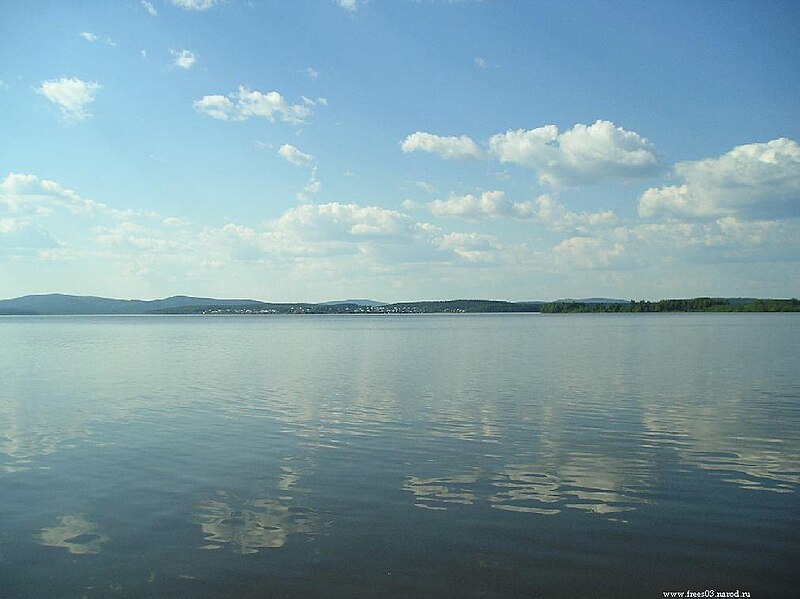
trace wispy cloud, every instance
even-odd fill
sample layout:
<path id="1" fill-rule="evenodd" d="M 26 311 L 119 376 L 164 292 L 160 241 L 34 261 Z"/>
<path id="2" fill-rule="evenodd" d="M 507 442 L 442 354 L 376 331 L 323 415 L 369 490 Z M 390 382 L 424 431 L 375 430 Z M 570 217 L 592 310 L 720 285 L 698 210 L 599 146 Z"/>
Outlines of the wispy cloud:
<path id="1" fill-rule="evenodd" d="M 79 36 L 90 43 L 94 43 L 100 41 L 111 47 L 116 47 L 116 43 L 110 38 L 101 39 L 100 37 L 95 34 L 91 32 L 80 32 Z"/>
<path id="2" fill-rule="evenodd" d="M 152 3 L 147 0 L 142 0 L 142 5 L 148 13 L 152 16 L 157 16 L 158 14 L 157 10 L 156 9 Z"/>
<path id="3" fill-rule="evenodd" d="M 185 10 L 196 11 L 202 11 L 207 10 L 218 4 L 219 0 L 171 0 L 172 4 Z"/>
<path id="4" fill-rule="evenodd" d="M 352 12 L 356 11 L 359 5 L 359 0 L 334 0 L 340 7 L 344 9 Z"/>

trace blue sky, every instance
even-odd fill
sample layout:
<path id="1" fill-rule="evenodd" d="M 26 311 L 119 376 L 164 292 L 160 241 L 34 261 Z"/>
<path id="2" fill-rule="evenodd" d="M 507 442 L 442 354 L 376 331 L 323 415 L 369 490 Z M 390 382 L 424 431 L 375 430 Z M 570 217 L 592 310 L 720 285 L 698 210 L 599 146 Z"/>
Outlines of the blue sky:
<path id="1" fill-rule="evenodd" d="M 800 73 L 800 7 L 792 2 L 557 2 L 333 0 L 262 2 L 239 0 L 122 0 L 111 2 L 11 2 L 4 3 L 0 39 L 0 297 L 52 292 L 147 298 L 181 293 L 298 302 L 365 296 L 386 301 L 471 297 L 525 300 L 578 296 L 652 298 L 703 295 L 797 297 L 800 278 Z"/>

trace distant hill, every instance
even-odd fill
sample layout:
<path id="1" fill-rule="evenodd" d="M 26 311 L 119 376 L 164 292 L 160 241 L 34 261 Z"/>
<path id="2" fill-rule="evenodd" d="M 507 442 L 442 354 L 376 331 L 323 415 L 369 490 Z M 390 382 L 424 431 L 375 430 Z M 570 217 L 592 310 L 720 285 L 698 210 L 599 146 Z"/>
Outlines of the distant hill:
<path id="1" fill-rule="evenodd" d="M 0 314 L 141 314 L 185 308 L 194 308 L 223 306 L 248 307 L 257 308 L 263 303 L 245 299 L 220 299 L 183 296 L 173 296 L 168 298 L 155 300 L 126 300 L 89 296 L 78 296 L 59 294 L 48 294 L 44 295 L 32 295 L 0 301 Z"/>
<path id="2" fill-rule="evenodd" d="M 348 299 L 346 300 L 339 300 L 323 302 L 321 305 L 333 306 L 336 305 L 346 305 L 344 304 L 363 306 L 385 306 L 389 304 L 367 299 Z"/>

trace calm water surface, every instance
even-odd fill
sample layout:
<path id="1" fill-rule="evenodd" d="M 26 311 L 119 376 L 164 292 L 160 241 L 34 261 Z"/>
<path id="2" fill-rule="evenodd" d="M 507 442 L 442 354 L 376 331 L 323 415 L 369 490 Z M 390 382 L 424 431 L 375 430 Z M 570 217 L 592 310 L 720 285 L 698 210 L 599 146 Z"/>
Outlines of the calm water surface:
<path id="1" fill-rule="evenodd" d="M 661 597 L 668 590 L 749 591 L 753 597 L 800 597 L 800 314 L 661 314 L 657 315 L 515 315 L 220 317 L 0 317 L 0 597 L 264 597 L 268 596 Z"/>

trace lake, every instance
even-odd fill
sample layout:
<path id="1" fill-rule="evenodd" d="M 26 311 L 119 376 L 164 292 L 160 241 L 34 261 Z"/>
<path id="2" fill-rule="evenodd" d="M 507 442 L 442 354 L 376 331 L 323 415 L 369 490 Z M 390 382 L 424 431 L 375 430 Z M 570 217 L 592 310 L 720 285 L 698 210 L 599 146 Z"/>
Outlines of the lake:
<path id="1" fill-rule="evenodd" d="M 798 597 L 800 541 L 800 314 L 493 315 L 0 317 L 0 597 L 28 597 L 662 597 L 668 591 L 741 591 L 756 597 Z"/>

